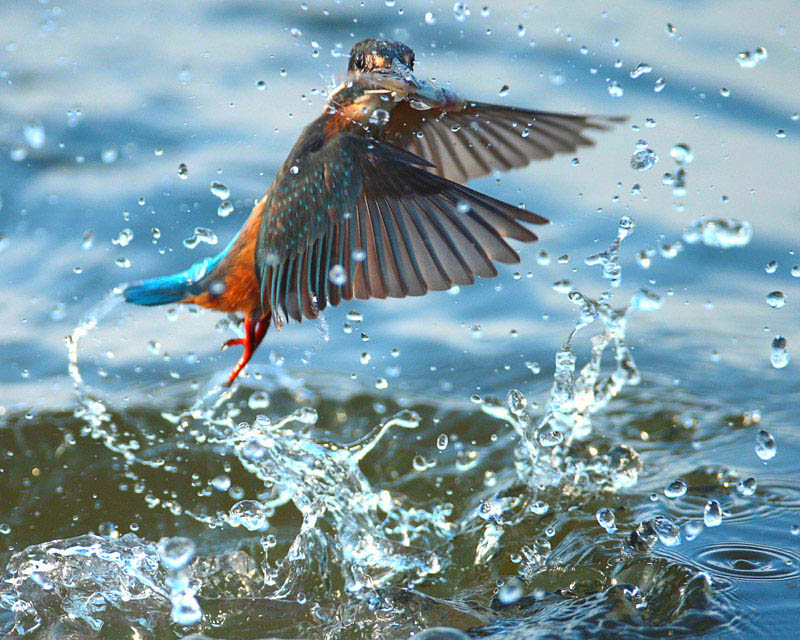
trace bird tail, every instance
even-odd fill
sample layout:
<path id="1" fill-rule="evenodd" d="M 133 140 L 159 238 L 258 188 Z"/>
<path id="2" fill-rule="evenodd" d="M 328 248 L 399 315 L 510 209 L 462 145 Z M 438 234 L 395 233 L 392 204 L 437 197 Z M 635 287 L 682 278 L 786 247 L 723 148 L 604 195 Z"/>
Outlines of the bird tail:
<path id="1" fill-rule="evenodd" d="M 154 306 L 178 302 L 189 296 L 192 282 L 189 276 L 191 269 L 168 276 L 153 278 L 128 285 L 123 291 L 123 295 L 126 302 L 146 306 Z"/>
<path id="2" fill-rule="evenodd" d="M 153 278 L 133 283 L 125 287 L 122 294 L 126 302 L 144 306 L 155 306 L 180 302 L 188 297 L 198 295 L 206 291 L 215 278 L 209 276 L 212 272 L 228 253 L 238 238 L 238 233 L 225 248 L 216 256 L 206 258 L 194 264 L 185 270 L 171 275 Z"/>

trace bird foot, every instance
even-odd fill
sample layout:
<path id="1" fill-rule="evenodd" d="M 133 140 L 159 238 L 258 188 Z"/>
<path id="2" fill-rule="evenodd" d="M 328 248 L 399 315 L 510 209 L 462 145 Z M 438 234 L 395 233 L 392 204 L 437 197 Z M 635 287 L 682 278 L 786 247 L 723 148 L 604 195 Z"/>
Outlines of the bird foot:
<path id="1" fill-rule="evenodd" d="M 244 350 L 242 355 L 233 370 L 224 386 L 229 388 L 247 364 L 265 336 L 270 323 L 271 316 L 267 315 L 256 321 L 249 317 L 245 318 L 244 325 L 244 337 L 231 339 L 222 344 L 223 351 L 232 346 L 242 345 Z"/>

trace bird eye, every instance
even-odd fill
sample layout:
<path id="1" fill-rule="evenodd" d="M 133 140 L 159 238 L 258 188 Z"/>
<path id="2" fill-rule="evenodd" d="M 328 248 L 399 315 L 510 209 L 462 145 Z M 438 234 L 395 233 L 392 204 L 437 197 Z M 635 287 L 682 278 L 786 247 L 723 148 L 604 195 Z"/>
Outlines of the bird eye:
<path id="1" fill-rule="evenodd" d="M 364 71 L 366 67 L 366 56 L 362 52 L 358 52 L 355 57 L 355 65 L 358 70 Z"/>

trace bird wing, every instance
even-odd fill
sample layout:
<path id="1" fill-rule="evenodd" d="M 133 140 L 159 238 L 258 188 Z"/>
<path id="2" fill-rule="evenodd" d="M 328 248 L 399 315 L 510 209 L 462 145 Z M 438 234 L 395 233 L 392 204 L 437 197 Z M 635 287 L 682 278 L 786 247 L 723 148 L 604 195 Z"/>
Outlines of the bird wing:
<path id="1" fill-rule="evenodd" d="M 260 228 L 256 249 L 256 265 L 261 284 L 262 302 L 270 302 L 274 320 L 281 325 L 284 315 L 299 321 L 304 317 L 313 318 L 328 304 L 336 305 L 343 299 L 401 297 L 473 283 L 476 276 L 491 277 L 497 273 L 492 261 L 512 263 L 520 260 L 505 238 L 531 242 L 538 238 L 519 222 L 546 224 L 545 218 L 479 193 L 428 171 L 431 163 L 396 146 L 351 133 L 338 133 L 298 158 L 277 176 Z"/>
<path id="2" fill-rule="evenodd" d="M 466 102 L 463 107 L 445 110 L 436 108 L 421 110 L 413 108 L 407 99 L 394 106 L 384 139 L 435 164 L 430 172 L 460 183 L 498 171 L 504 171 L 525 166 L 534 160 L 548 159 L 559 153 L 571 153 L 583 146 L 590 146 L 595 143 L 584 135 L 587 130 L 607 130 L 615 123 L 624 122 L 625 118 L 552 113 L 477 102 Z"/>

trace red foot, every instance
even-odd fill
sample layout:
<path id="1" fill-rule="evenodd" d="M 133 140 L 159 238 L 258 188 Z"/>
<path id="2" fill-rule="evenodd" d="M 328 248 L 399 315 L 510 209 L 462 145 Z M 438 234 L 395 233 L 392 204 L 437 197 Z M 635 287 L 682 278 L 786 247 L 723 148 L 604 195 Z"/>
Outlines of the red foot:
<path id="1" fill-rule="evenodd" d="M 271 314 L 267 314 L 257 321 L 255 321 L 250 317 L 246 317 L 244 321 L 244 330 L 245 334 L 244 338 L 237 338 L 226 341 L 222 346 L 223 350 L 236 345 L 240 345 L 244 347 L 244 351 L 224 386 L 230 386 L 244 368 L 262 341 L 266 334 L 271 320 Z"/>

